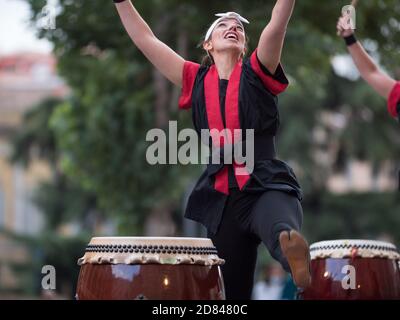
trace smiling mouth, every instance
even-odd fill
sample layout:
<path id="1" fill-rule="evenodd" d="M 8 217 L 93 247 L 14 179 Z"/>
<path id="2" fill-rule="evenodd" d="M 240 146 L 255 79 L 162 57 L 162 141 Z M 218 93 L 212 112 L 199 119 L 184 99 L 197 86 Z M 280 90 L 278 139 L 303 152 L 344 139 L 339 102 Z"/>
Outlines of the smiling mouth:
<path id="1" fill-rule="evenodd" d="M 234 33 L 231 32 L 227 34 L 224 38 L 226 39 L 238 41 L 239 40 L 237 35 Z"/>

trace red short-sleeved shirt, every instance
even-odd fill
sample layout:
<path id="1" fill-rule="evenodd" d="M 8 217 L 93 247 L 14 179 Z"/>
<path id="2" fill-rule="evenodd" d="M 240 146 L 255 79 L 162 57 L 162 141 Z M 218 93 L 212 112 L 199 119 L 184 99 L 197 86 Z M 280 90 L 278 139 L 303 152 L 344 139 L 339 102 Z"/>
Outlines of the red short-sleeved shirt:
<path id="1" fill-rule="evenodd" d="M 391 116 L 395 117 L 395 118 L 399 117 L 400 107 L 400 82 L 397 82 L 393 88 L 389 96 L 388 103 L 388 110 Z"/>

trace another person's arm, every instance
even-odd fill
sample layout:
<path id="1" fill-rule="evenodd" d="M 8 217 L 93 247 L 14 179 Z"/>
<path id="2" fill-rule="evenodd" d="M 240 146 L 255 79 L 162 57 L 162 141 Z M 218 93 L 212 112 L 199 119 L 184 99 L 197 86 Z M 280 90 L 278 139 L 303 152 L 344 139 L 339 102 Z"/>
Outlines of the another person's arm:
<path id="1" fill-rule="evenodd" d="M 271 74 L 274 74 L 280 62 L 285 37 L 288 24 L 295 4 L 295 0 L 277 0 L 274 8 L 272 12 L 271 20 L 270 21 L 261 34 L 257 50 L 257 55 L 260 62 L 269 70 Z"/>
<path id="2" fill-rule="evenodd" d="M 138 48 L 155 67 L 167 78 L 176 85 L 182 87 L 182 77 L 185 60 L 155 36 L 150 28 L 137 11 L 132 4 L 130 0 L 126 0 L 122 1 L 118 0 L 114 0 L 118 13 L 127 32 L 134 43 Z"/>
<path id="3" fill-rule="evenodd" d="M 375 63 L 363 47 L 359 41 L 356 41 L 353 30 L 346 28 L 347 18 L 345 17 L 341 17 L 338 22 L 337 27 L 338 34 L 342 37 L 346 39 L 348 45 L 347 47 L 349 52 L 363 79 L 377 92 L 386 99 L 388 99 L 396 83 L 396 81 L 381 70 Z"/>

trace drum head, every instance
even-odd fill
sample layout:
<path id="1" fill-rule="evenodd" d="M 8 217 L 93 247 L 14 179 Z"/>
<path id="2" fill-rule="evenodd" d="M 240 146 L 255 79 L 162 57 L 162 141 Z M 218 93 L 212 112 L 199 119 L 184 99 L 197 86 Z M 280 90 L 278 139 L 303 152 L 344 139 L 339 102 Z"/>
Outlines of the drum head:
<path id="1" fill-rule="evenodd" d="M 156 264 L 188 264 L 211 265 L 220 265 L 224 264 L 224 260 L 219 258 L 215 247 L 210 239 L 204 238 L 185 238 L 163 237 L 97 237 L 92 238 L 85 251 L 85 255 L 77 261 L 79 265 L 88 264 Z"/>
<path id="2" fill-rule="evenodd" d="M 400 259 L 400 256 L 395 245 L 387 242 L 368 240 L 355 240 L 346 239 L 342 240 L 323 241 L 315 243 L 310 246 L 311 260 L 322 258 L 346 258 L 351 257 L 374 258 L 385 258 L 397 260 Z"/>

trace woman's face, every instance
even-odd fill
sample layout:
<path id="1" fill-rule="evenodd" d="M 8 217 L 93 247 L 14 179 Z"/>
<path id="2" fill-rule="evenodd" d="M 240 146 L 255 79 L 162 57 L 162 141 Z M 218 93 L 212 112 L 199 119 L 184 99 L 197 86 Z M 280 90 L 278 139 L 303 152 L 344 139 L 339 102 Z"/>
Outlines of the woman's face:
<path id="1" fill-rule="evenodd" d="M 204 44 L 204 49 L 210 52 L 211 55 L 216 52 L 228 50 L 233 50 L 237 52 L 238 56 L 244 53 L 245 49 L 245 34 L 243 26 L 235 19 L 224 19 L 217 24 L 211 35 L 211 39 Z"/>

